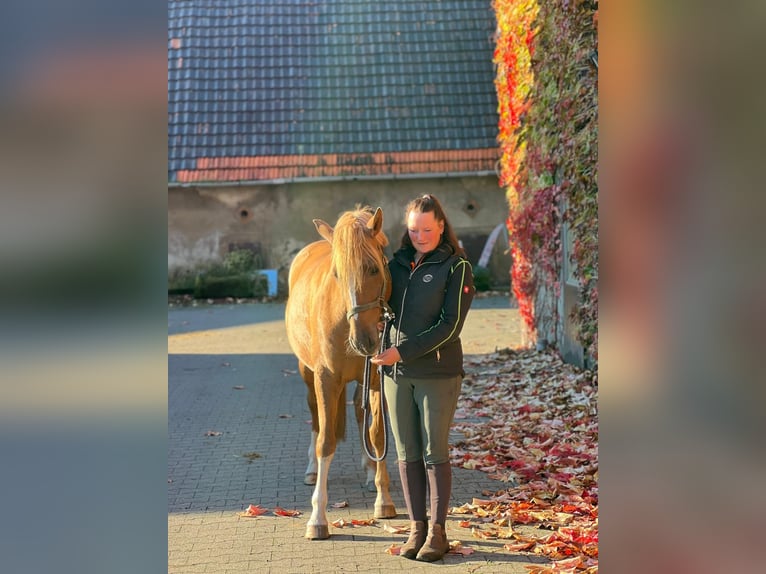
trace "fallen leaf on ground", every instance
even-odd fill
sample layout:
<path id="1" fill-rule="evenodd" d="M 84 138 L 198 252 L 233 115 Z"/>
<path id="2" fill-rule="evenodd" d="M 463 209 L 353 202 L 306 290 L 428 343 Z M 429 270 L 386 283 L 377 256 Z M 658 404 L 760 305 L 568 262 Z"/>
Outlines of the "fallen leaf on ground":
<path id="1" fill-rule="evenodd" d="M 286 419 L 288 418 L 292 418 L 295 416 L 291 414 L 280 414 L 279 417 L 280 418 Z"/>
<path id="2" fill-rule="evenodd" d="M 219 431 L 208 430 L 205 434 L 204 436 L 211 436 L 216 437 L 222 435 L 223 433 Z"/>
<path id="3" fill-rule="evenodd" d="M 367 526 L 372 526 L 377 522 L 373 519 L 369 519 L 363 520 L 357 519 L 353 519 L 349 521 L 341 518 L 331 523 L 334 527 L 341 528 L 348 526 L 356 527 Z"/>
<path id="4" fill-rule="evenodd" d="M 487 539 L 489 540 L 498 538 L 497 534 L 490 531 L 483 531 L 475 527 L 474 526 L 471 530 L 474 537 L 482 539 Z"/>
<path id="5" fill-rule="evenodd" d="M 389 523 L 384 523 L 383 528 L 386 532 L 397 534 L 409 533 L 410 529 L 410 525 L 402 526 L 394 526 L 387 524 Z"/>
<path id="6" fill-rule="evenodd" d="M 348 507 L 349 505 L 348 501 L 342 501 L 332 504 L 333 509 L 334 508 L 341 508 Z"/>
<path id="7" fill-rule="evenodd" d="M 268 512 L 268 509 L 264 508 L 259 505 L 254 505 L 250 504 L 244 512 L 239 514 L 239 516 L 244 517 L 256 517 L 264 514 Z"/>
<path id="8" fill-rule="evenodd" d="M 236 385 L 232 387 L 235 390 L 243 390 L 246 388 L 242 385 Z"/>
<path id="9" fill-rule="evenodd" d="M 274 514 L 278 516 L 289 517 L 296 517 L 301 515 L 301 512 L 297 510 L 286 510 L 280 507 L 275 507 Z"/>
<path id="10" fill-rule="evenodd" d="M 475 551 L 473 548 L 464 546 L 460 541 L 453 541 L 449 543 L 449 553 L 454 554 L 459 554 L 465 556 L 472 555 Z"/>
<path id="11" fill-rule="evenodd" d="M 519 541 L 517 542 L 507 543 L 503 545 L 504 549 L 512 552 L 529 550 L 535 546 L 536 542 L 534 541 Z"/>
<path id="12" fill-rule="evenodd" d="M 260 454 L 256 452 L 248 452 L 250 453 L 245 453 L 241 456 L 246 459 L 247 459 L 249 463 L 258 458 L 262 458 Z"/>
<path id="13" fill-rule="evenodd" d="M 386 553 L 394 556 L 398 556 L 400 554 L 401 550 L 401 546 L 397 546 L 396 544 L 391 544 L 385 551 Z"/>

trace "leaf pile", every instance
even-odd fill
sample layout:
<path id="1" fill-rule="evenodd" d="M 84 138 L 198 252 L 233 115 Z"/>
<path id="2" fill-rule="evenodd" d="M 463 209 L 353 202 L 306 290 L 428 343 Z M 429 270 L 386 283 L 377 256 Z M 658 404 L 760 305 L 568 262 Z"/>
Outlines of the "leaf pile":
<path id="1" fill-rule="evenodd" d="M 453 442 L 451 461 L 454 466 L 484 471 L 490 477 L 508 484 L 504 489 L 484 494 L 489 499 L 477 499 L 450 510 L 454 514 L 472 515 L 472 519 L 461 521 L 460 526 L 470 528 L 475 537 L 483 539 L 507 539 L 506 550 L 513 552 L 525 551 L 543 555 L 555 561 L 551 566 L 529 566 L 539 574 L 559 572 L 598 572 L 598 431 L 597 386 L 594 374 L 566 364 L 552 352 L 507 349 L 466 361 L 466 377 L 452 430 L 466 438 Z M 532 525 L 552 532 L 544 537 L 527 536 L 513 529 L 513 525 Z"/>

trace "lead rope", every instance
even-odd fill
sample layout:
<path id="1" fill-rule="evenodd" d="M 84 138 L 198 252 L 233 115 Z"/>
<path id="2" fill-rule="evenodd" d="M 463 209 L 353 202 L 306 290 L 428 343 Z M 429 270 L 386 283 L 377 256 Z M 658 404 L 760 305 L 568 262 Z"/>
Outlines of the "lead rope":
<path id="1" fill-rule="evenodd" d="M 370 398 L 371 356 L 366 356 L 365 363 L 363 381 L 362 405 L 364 415 L 363 424 L 363 444 L 366 455 L 373 461 L 377 463 L 383 461 L 387 455 L 388 447 L 388 436 L 389 414 L 386 406 L 383 375 L 383 365 L 378 366 L 378 370 L 380 387 L 380 411 L 382 415 L 383 429 L 383 454 L 379 457 L 373 455 L 373 451 L 369 436 L 369 430 L 371 427 Z M 383 310 L 384 329 L 381 334 L 381 338 L 379 354 L 385 351 L 389 327 L 394 318 L 394 314 L 388 305 L 384 305 Z"/>

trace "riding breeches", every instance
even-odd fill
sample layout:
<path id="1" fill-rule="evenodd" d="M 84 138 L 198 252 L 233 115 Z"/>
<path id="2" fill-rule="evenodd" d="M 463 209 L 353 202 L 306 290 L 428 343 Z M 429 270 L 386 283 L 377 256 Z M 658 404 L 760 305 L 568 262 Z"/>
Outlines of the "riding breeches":
<path id="1" fill-rule="evenodd" d="M 462 382 L 462 376 L 434 379 L 410 378 L 397 375 L 396 381 L 385 374 L 384 379 L 386 400 L 389 409 L 391 425 L 396 445 L 398 460 L 406 462 L 425 460 L 425 464 L 439 464 L 449 462 L 449 433 L 456 409 Z"/>

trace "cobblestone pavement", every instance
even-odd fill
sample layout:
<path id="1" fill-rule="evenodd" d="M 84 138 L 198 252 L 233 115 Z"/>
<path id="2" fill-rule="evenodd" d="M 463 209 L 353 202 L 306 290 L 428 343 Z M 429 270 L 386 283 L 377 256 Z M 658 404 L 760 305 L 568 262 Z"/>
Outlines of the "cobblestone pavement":
<path id="1" fill-rule="evenodd" d="M 433 564 L 415 562 L 384 552 L 392 544 L 401 544 L 406 537 L 385 532 L 382 520 L 372 526 L 332 528 L 330 540 L 310 541 L 303 537 L 309 513 L 312 488 L 303 484 L 310 430 L 305 386 L 296 372 L 296 361 L 288 348 L 283 322 L 283 303 L 169 309 L 168 422 L 168 572 L 175 574 L 198 573 L 239 573 L 432 572 L 436 569 L 453 572 L 526 573 L 525 565 L 543 560 L 502 550 L 502 541 L 479 541 L 457 523 L 460 517 L 451 515 L 447 525 L 448 537 L 476 550 L 468 556 L 450 554 Z M 348 501 L 348 507 L 327 509 L 330 521 L 372 518 L 375 493 L 367 491 L 360 463 L 361 451 L 351 405 L 348 406 L 348 439 L 339 444 L 329 475 L 328 492 L 331 503 Z M 502 486 L 479 471 L 454 469 L 451 506 L 458 506 Z M 517 310 L 478 303 L 469 315 L 470 327 L 487 338 L 488 351 L 494 350 L 499 327 Z M 391 444 L 387 461 L 392 481 L 390 492 L 400 514 L 386 523 L 400 527 L 408 524 Z M 253 519 L 238 516 L 250 504 L 301 511 L 302 515 L 294 518 L 275 516 L 272 512 Z M 465 345 L 477 351 L 481 346 L 477 339 Z M 353 394 L 354 383 L 348 386 L 348 400 Z"/>

